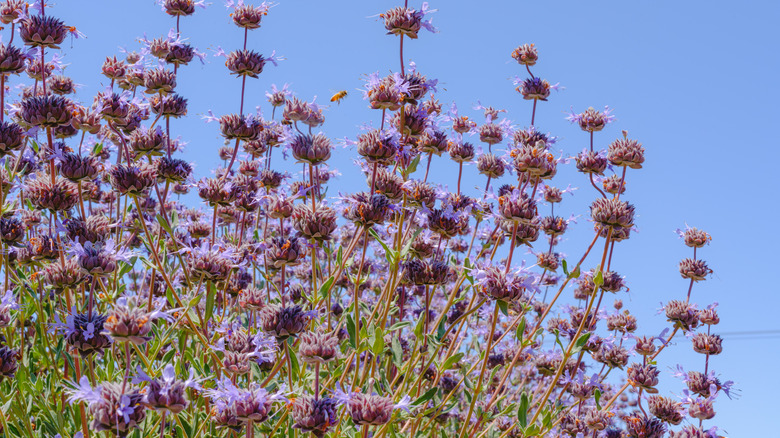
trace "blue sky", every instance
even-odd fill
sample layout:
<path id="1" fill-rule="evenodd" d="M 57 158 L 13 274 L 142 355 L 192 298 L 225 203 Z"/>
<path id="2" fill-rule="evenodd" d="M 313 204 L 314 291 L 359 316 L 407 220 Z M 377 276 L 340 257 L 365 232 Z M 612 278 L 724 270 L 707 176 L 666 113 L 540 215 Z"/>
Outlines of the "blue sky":
<path id="1" fill-rule="evenodd" d="M 533 73 L 566 87 L 538 105 L 537 126 L 559 137 L 557 147 L 570 156 L 587 146 L 587 135 L 564 119 L 569 109 L 611 106 L 618 120 L 596 136 L 596 147 L 605 147 L 625 129 L 646 147 L 646 168 L 628 173 L 626 198 L 637 206 L 639 232 L 618 246 L 613 268 L 626 277 L 631 290 L 620 297 L 639 319 L 641 333 L 657 334 L 666 323 L 656 312 L 661 302 L 684 297 L 688 285 L 677 274 L 677 261 L 691 254 L 673 232 L 687 223 L 711 232 L 714 242 L 699 253 L 716 272 L 709 280 L 694 287 L 693 300 L 703 306 L 718 301 L 722 321 L 715 332 L 780 329 L 778 287 L 765 271 L 774 269 L 779 234 L 769 227 L 778 205 L 775 176 L 779 142 L 772 128 L 780 95 L 777 82 L 778 2 L 568 1 L 540 2 L 510 1 L 452 1 L 430 2 L 439 33 L 421 32 L 419 40 L 405 43 L 405 59 L 415 61 L 420 72 L 440 81 L 437 96 L 443 103 L 456 102 L 462 113 L 482 122 L 481 113 L 470 108 L 478 102 L 503 109 L 517 127 L 529 125 L 531 105 L 515 92 L 510 78 L 525 73 L 509 56 L 520 43 L 535 43 L 541 56 Z M 399 69 L 397 37 L 386 36 L 376 15 L 400 3 L 389 1 L 280 1 L 264 20 L 262 28 L 249 33 L 249 47 L 267 55 L 274 51 L 288 59 L 247 83 L 247 108 L 259 105 L 271 116 L 264 94 L 271 84 L 289 84 L 299 98 L 325 103 L 336 90 L 347 89 L 350 95 L 339 105 L 326 108 L 323 132 L 331 138 L 356 137 L 363 123 L 379 124 L 380 112 L 369 109 L 358 91 L 366 74 L 378 71 L 383 75 Z M 209 54 L 207 65 L 196 61 L 181 70 L 178 91 L 189 99 L 189 118 L 171 123 L 173 132 L 189 143 L 183 158 L 195 162 L 198 177 L 217 167 L 216 152 L 222 144 L 216 124 L 206 124 L 198 117 L 210 109 L 217 115 L 238 112 L 240 80 L 228 75 L 223 59 L 210 56 L 218 45 L 227 51 L 241 47 L 243 32 L 231 22 L 221 1 L 182 20 L 181 31 L 190 43 Z M 87 34 L 87 39 L 63 42 L 67 74 L 83 85 L 76 96 L 86 103 L 109 82 L 99 72 L 106 55 L 120 55 L 118 46 L 139 49 L 138 37 L 162 37 L 175 23 L 150 0 L 85 2 L 61 0 L 47 11 Z M 730 436 L 766 436 L 774 425 L 776 395 L 769 379 L 777 370 L 779 338 L 744 339 L 724 335 L 724 353 L 710 362 L 723 380 L 734 380 L 742 395 L 738 400 L 719 399 L 715 421 Z M 684 385 L 665 371 L 681 362 L 689 369 L 703 369 L 703 356 L 693 353 L 687 340 L 680 340 L 660 358 L 663 388 L 678 394 Z M 561 205 L 566 212 L 585 216 L 594 191 L 570 164 L 554 181 L 561 187 L 569 183 L 581 188 Z M 364 181 L 352 163 L 355 151 L 339 149 L 331 163 L 344 174 L 333 184 L 342 191 Z M 572 259 L 579 256 L 589 241 L 592 226 L 582 217 L 560 249 Z M 434 179 L 454 187 L 457 167 L 443 159 L 434 162 Z M 483 186 L 484 180 L 473 167 L 466 170 L 464 187 Z"/>

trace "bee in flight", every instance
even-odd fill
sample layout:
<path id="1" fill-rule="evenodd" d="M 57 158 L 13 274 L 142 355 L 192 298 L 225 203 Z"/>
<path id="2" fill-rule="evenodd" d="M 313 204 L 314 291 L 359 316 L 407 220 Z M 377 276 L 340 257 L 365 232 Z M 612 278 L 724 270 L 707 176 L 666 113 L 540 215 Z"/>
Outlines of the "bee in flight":
<path id="1" fill-rule="evenodd" d="M 342 90 L 333 95 L 330 100 L 332 102 L 336 102 L 340 104 L 340 101 L 345 98 L 348 94 L 346 90 Z"/>

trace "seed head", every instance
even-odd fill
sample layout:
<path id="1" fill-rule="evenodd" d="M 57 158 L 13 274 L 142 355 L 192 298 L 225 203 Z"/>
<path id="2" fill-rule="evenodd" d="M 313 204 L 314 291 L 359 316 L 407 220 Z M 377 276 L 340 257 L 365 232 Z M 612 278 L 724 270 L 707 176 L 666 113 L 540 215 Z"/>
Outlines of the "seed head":
<path id="1" fill-rule="evenodd" d="M 710 234 L 702 230 L 700 230 L 694 227 L 687 227 L 684 232 L 680 230 L 677 231 L 681 236 L 684 240 L 685 244 L 690 247 L 696 248 L 700 248 L 709 243 L 712 239 Z"/>
<path id="2" fill-rule="evenodd" d="M 576 158 L 576 166 L 578 171 L 587 174 L 591 174 L 602 175 L 607 165 L 607 160 L 601 152 L 587 151 L 582 151 Z"/>
<path id="3" fill-rule="evenodd" d="M 524 80 L 520 86 L 515 89 L 522 95 L 525 100 L 537 100 L 546 101 L 550 94 L 550 91 L 553 87 L 547 80 L 536 77 L 532 77 Z"/>
<path id="4" fill-rule="evenodd" d="M 434 128 L 433 129 L 427 130 L 419 137 L 417 144 L 419 151 L 424 154 L 434 154 L 438 156 L 447 151 L 449 142 L 445 133 Z"/>
<path id="5" fill-rule="evenodd" d="M 85 275 L 75 258 L 69 258 L 63 263 L 56 261 L 46 266 L 41 273 L 43 280 L 46 284 L 50 285 L 56 290 L 63 290 L 69 288 L 73 288 L 82 282 L 85 277 Z"/>
<path id="6" fill-rule="evenodd" d="M 106 316 L 95 313 L 93 313 L 91 317 L 87 314 L 77 314 L 68 317 L 66 336 L 66 341 L 70 347 L 78 351 L 83 358 L 96 353 L 102 356 L 104 349 L 111 345 L 112 341 L 108 336 L 103 333 Z"/>
<path id="7" fill-rule="evenodd" d="M 389 422 L 392 416 L 394 405 L 392 399 L 376 395 L 368 395 L 360 393 L 352 393 L 347 402 L 347 410 L 356 425 L 371 425 L 380 426 Z"/>
<path id="8" fill-rule="evenodd" d="M 665 313 L 669 321 L 672 322 L 675 326 L 687 331 L 691 330 L 697 327 L 699 324 L 697 313 L 694 306 L 686 302 L 675 300 L 671 300 L 665 307 Z"/>
<path id="9" fill-rule="evenodd" d="M 648 398 L 648 406 L 651 413 L 657 418 L 671 425 L 677 425 L 681 423 L 684 418 L 682 411 L 682 404 L 669 398 L 660 396 L 652 396 Z"/>
<path id="10" fill-rule="evenodd" d="M 150 101 L 151 109 L 154 114 L 159 114 L 163 116 L 169 116 L 174 118 L 178 118 L 187 114 L 187 100 L 177 94 L 172 94 L 161 96 L 158 94 L 151 96 Z"/>
<path id="11" fill-rule="evenodd" d="M 14 378 L 16 371 L 18 367 L 17 358 L 20 356 L 18 351 L 14 350 L 7 346 L 2 346 L 0 349 L 0 378 Z"/>
<path id="12" fill-rule="evenodd" d="M 298 162 L 307 163 L 317 165 L 326 161 L 330 158 L 332 147 L 330 140 L 322 134 L 310 135 L 299 135 L 294 136 L 290 143 L 293 155 Z"/>
<path id="13" fill-rule="evenodd" d="M 388 31 L 388 35 L 405 35 L 412 39 L 417 39 L 417 35 L 423 24 L 424 12 L 405 7 L 397 7 L 379 15 L 384 19 L 385 27 Z"/>
<path id="14" fill-rule="evenodd" d="M 316 400 L 312 396 L 304 395 L 296 399 L 292 407 L 291 416 L 295 423 L 293 427 L 300 429 L 305 433 L 311 433 L 316 437 L 324 437 L 330 428 L 339 423 L 339 416 L 337 412 L 338 403 L 335 399 L 329 398 L 323 398 Z"/>
<path id="15" fill-rule="evenodd" d="M 704 431 L 700 428 L 693 425 L 688 425 L 677 431 L 670 431 L 669 438 L 709 438 L 712 436 Z"/>
<path id="16" fill-rule="evenodd" d="M 254 140 L 257 138 L 259 132 L 263 130 L 262 123 L 254 117 L 235 114 L 222 116 L 219 121 L 221 133 L 227 140 L 233 140 L 235 139 L 247 141 Z"/>
<path id="17" fill-rule="evenodd" d="M 59 49 L 59 45 L 64 39 L 67 33 L 66 27 L 63 21 L 51 16 L 35 15 L 30 15 L 20 23 L 19 35 L 26 44 L 35 47 L 43 47 Z"/>
<path id="18" fill-rule="evenodd" d="M 169 182 L 173 183 L 186 181 L 192 173 L 192 166 L 187 162 L 180 159 L 164 157 L 161 157 L 154 162 L 158 181 L 163 182 Z"/>
<path id="19" fill-rule="evenodd" d="M 404 264 L 402 278 L 402 282 L 407 284 L 422 285 L 443 285 L 449 280 L 453 271 L 449 267 L 446 262 L 440 261 L 432 261 L 416 259 L 412 259 Z"/>
<path id="20" fill-rule="evenodd" d="M 326 206 L 319 205 L 315 213 L 308 204 L 302 204 L 296 206 L 291 215 L 293 228 L 301 234 L 305 239 L 314 239 L 320 242 L 330 240 L 337 226 L 336 219 L 336 214 L 334 210 Z"/>
<path id="21" fill-rule="evenodd" d="M 176 79 L 176 74 L 172 71 L 159 67 L 158 68 L 147 70 L 143 73 L 143 81 L 142 85 L 146 88 L 146 93 L 151 94 L 162 94 L 164 95 L 172 93 L 177 84 Z"/>
<path id="22" fill-rule="evenodd" d="M 22 101 L 21 106 L 21 119 L 29 125 L 43 128 L 48 127 L 55 128 L 59 126 L 71 123 L 72 117 L 71 104 L 67 99 L 60 96 L 49 95 L 51 96 L 30 97 Z"/>
<path id="23" fill-rule="evenodd" d="M 611 111 L 608 107 L 602 112 L 597 111 L 592 106 L 584 112 L 579 114 L 572 113 L 567 119 L 574 123 L 578 123 L 582 130 L 588 132 L 597 132 L 602 130 L 607 124 L 613 122 L 615 117 L 611 115 Z"/>
<path id="24" fill-rule="evenodd" d="M 143 344 L 153 337 L 147 335 L 151 332 L 152 324 L 151 326 L 152 318 L 145 308 L 124 304 L 126 305 L 116 304 L 109 312 L 104 323 L 104 328 L 111 336 L 115 341 L 126 342 L 131 342 L 138 345 Z"/>
<path id="25" fill-rule="evenodd" d="M 13 244 L 21 242 L 25 235 L 25 230 L 21 221 L 15 217 L 0 217 L 0 239 L 4 243 L 9 244 Z"/>
<path id="26" fill-rule="evenodd" d="M 297 238 L 288 238 L 274 237 L 266 241 L 267 247 L 265 252 L 269 265 L 273 269 L 281 269 L 282 266 L 294 266 L 300 263 L 306 254 L 305 248 L 302 248 Z"/>
<path id="27" fill-rule="evenodd" d="M 112 186 L 118 192 L 123 195 L 127 195 L 140 196 L 147 189 L 153 186 L 156 181 L 156 171 L 153 165 L 145 163 L 138 167 L 118 164 L 111 168 L 109 172 Z"/>
<path id="28" fill-rule="evenodd" d="M 258 29 L 261 25 L 262 17 L 266 15 L 268 10 L 266 7 L 257 7 L 252 5 L 244 4 L 237 6 L 231 15 L 234 23 L 238 26 L 248 29 Z"/>
<path id="29" fill-rule="evenodd" d="M 555 175 L 556 171 L 556 162 L 554 157 L 546 148 L 543 142 L 538 142 L 534 146 L 521 146 L 520 148 L 514 149 L 510 152 L 515 170 L 519 173 L 541 178 L 546 179 Z"/>
<path id="30" fill-rule="evenodd" d="M 375 194 L 370 196 L 365 192 L 359 192 L 351 195 L 348 199 L 348 204 L 344 210 L 344 217 L 356 224 L 368 227 L 383 223 L 388 217 L 392 210 L 391 202 L 384 196 L 380 194 Z"/>
<path id="31" fill-rule="evenodd" d="M 434 187 L 427 183 L 421 180 L 416 180 L 412 179 L 402 185 L 402 190 L 407 194 L 408 200 L 413 206 L 421 207 L 424 205 L 430 208 L 436 203 L 436 191 Z"/>
<path id="32" fill-rule="evenodd" d="M 693 350 L 698 353 L 710 355 L 719 355 L 722 351 L 722 339 L 720 336 L 703 333 L 697 333 L 692 337 Z"/>
<path id="33" fill-rule="evenodd" d="M 536 202 L 529 196 L 525 193 L 518 190 L 514 190 L 498 198 L 499 206 L 499 213 L 506 219 L 517 223 L 530 224 L 537 214 L 537 209 Z"/>
<path id="34" fill-rule="evenodd" d="M 69 211 L 78 201 L 78 187 L 73 183 L 58 175 L 52 185 L 49 175 L 38 174 L 33 178 L 28 180 L 25 188 L 26 194 L 34 206 L 41 209 L 45 209 L 53 211 Z"/>
<path id="35" fill-rule="evenodd" d="M 522 65 L 531 66 L 535 65 L 538 59 L 538 52 L 533 43 L 531 44 L 525 44 L 518 47 L 513 51 L 511 55 L 518 63 Z"/>
<path id="36" fill-rule="evenodd" d="M 297 305 L 289 307 L 283 307 L 279 305 L 272 304 L 264 307 L 259 313 L 260 323 L 263 330 L 268 333 L 274 336 L 279 340 L 283 340 L 291 336 L 294 336 L 305 330 L 311 318 L 310 312 L 305 312 L 301 306 Z"/>
<path id="37" fill-rule="evenodd" d="M 107 56 L 101 68 L 102 74 L 110 79 L 115 80 L 119 80 L 123 78 L 126 74 L 127 66 L 124 61 L 118 60 L 115 56 L 110 58 Z"/>
<path id="38" fill-rule="evenodd" d="M 188 16 L 194 14 L 195 8 L 195 0 L 164 0 L 162 5 L 163 9 L 168 15 L 175 16 Z"/>
<path id="39" fill-rule="evenodd" d="M 298 352 L 304 362 L 311 364 L 318 363 L 322 364 L 333 360 L 338 352 L 338 346 L 339 342 L 338 337 L 330 333 L 308 332 L 300 335 L 300 343 Z"/>
<path id="40" fill-rule="evenodd" d="M 199 182 L 198 186 L 199 190 L 199 196 L 206 201 L 213 207 L 217 205 L 226 206 L 235 201 L 238 195 L 239 188 L 230 182 L 224 183 L 217 178 L 205 178 Z"/>
<path id="41" fill-rule="evenodd" d="M 20 49 L 14 46 L 2 44 L 0 44 L 0 74 L 19 74 L 25 71 L 26 67 L 25 64 L 28 58 L 27 54 Z"/>
<path id="42" fill-rule="evenodd" d="M 629 384 L 638 389 L 642 389 L 651 394 L 659 393 L 655 387 L 658 383 L 658 376 L 660 373 L 655 366 L 647 364 L 644 365 L 635 363 L 628 367 L 627 372 L 627 379 Z"/>
<path id="43" fill-rule="evenodd" d="M 688 413 L 691 417 L 701 420 L 709 420 L 715 416 L 714 403 L 713 398 L 699 398 L 690 402 L 689 406 Z"/>
<path id="44" fill-rule="evenodd" d="M 230 53 L 227 56 L 225 64 L 232 74 L 239 76 L 246 76 L 254 78 L 258 78 L 260 73 L 262 73 L 266 60 L 261 54 L 251 50 L 238 50 Z"/>
<path id="45" fill-rule="evenodd" d="M 591 215 L 594 222 L 601 225 L 603 228 L 614 227 L 629 228 L 633 226 L 634 212 L 634 206 L 625 201 L 612 198 L 613 199 L 598 198 L 591 204 Z"/>
<path id="46" fill-rule="evenodd" d="M 627 166 L 633 169 L 640 169 L 644 160 L 644 149 L 641 144 L 635 140 L 631 140 L 626 138 L 616 140 L 609 145 L 608 153 L 607 157 L 611 163 L 617 166 Z"/>
<path id="47" fill-rule="evenodd" d="M 666 431 L 666 426 L 662 421 L 654 417 L 648 417 L 644 414 L 635 411 L 633 415 L 621 417 L 626 424 L 626 427 L 629 437 L 654 438 L 663 438 Z"/>
<path id="48" fill-rule="evenodd" d="M 90 404 L 90 411 L 94 418 L 92 428 L 98 431 L 106 430 L 124 437 L 133 429 L 140 426 L 146 415 L 145 407 L 143 403 L 144 395 L 138 388 L 120 383 L 105 382 L 100 385 L 100 397 L 97 402 Z"/>
<path id="49" fill-rule="evenodd" d="M 635 351 L 639 354 L 643 356 L 649 356 L 655 353 L 657 349 L 654 343 L 655 338 L 643 336 L 644 337 L 636 337 L 635 340 L 636 340 Z"/>
<path id="50" fill-rule="evenodd" d="M 26 15 L 28 10 L 28 3 L 24 0 L 5 0 L 0 6 L 0 21 L 5 24 L 10 24 L 21 17 Z"/>
<path id="51" fill-rule="evenodd" d="M 712 274 L 712 269 L 710 269 L 705 261 L 701 259 L 696 259 L 686 258 L 681 261 L 679 265 L 679 270 L 682 277 L 697 281 L 701 281 L 705 279 L 707 275 Z"/>
<path id="52" fill-rule="evenodd" d="M 397 143 L 391 134 L 386 131 L 381 131 L 374 129 L 358 136 L 357 151 L 368 163 L 377 163 L 383 166 L 390 165 L 394 160 L 398 147 Z"/>

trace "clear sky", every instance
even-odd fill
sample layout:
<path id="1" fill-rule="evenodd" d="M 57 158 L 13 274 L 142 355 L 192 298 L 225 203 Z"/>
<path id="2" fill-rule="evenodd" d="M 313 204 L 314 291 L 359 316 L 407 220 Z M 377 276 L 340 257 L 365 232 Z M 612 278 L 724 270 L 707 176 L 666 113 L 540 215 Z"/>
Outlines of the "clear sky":
<path id="1" fill-rule="evenodd" d="M 481 112 L 470 109 L 478 102 L 508 111 L 505 115 L 521 128 L 529 124 L 531 105 L 516 93 L 510 79 L 525 72 L 509 56 L 520 43 L 535 43 L 541 56 L 533 73 L 565 88 L 538 105 L 537 126 L 560 138 L 556 146 L 570 156 L 587 146 L 587 135 L 565 120 L 568 110 L 583 111 L 589 106 L 613 108 L 618 120 L 596 136 L 596 147 L 604 147 L 626 129 L 647 148 L 645 169 L 628 172 L 626 198 L 637 206 L 639 232 L 618 246 L 613 268 L 626 277 L 631 290 L 621 297 L 639 320 L 641 334 L 657 334 L 667 323 L 656 313 L 661 301 L 684 298 L 688 285 L 677 273 L 678 260 L 691 254 L 673 232 L 687 223 L 712 233 L 713 243 L 699 252 L 716 272 L 709 280 L 694 286 L 693 300 L 703 306 L 718 301 L 722 321 L 715 332 L 729 333 L 759 330 L 780 330 L 778 285 L 767 273 L 775 268 L 779 234 L 765 222 L 777 216 L 776 171 L 779 143 L 774 128 L 780 92 L 777 82 L 780 3 L 775 1 L 547 1 L 430 1 L 437 34 L 422 31 L 417 41 L 406 41 L 405 59 L 416 62 L 420 73 L 440 80 L 436 97 L 446 104 L 456 101 L 462 113 L 482 122 Z M 378 14 L 401 3 L 397 1 L 281 1 L 249 36 L 249 47 L 269 56 L 272 51 L 287 58 L 276 67 L 269 65 L 259 78 L 247 80 L 247 107 L 261 105 L 267 117 L 271 109 L 263 96 L 272 84 L 288 84 L 299 98 L 325 103 L 339 89 L 350 91 L 341 105 L 326 108 L 323 132 L 331 138 L 356 137 L 363 123 L 379 124 L 379 111 L 370 110 L 358 91 L 367 73 L 399 71 L 398 38 L 386 35 Z M 205 66 L 196 61 L 180 70 L 178 91 L 189 99 L 189 118 L 171 123 L 173 132 L 189 143 L 183 158 L 196 163 L 197 176 L 205 176 L 217 166 L 216 151 L 223 144 L 216 124 L 206 124 L 198 117 L 211 108 L 217 116 L 238 111 L 240 80 L 228 75 L 223 59 L 211 56 L 218 45 L 227 51 L 241 47 L 243 32 L 231 22 L 220 1 L 181 21 L 183 37 L 210 56 Z M 60 0 L 47 11 L 86 33 L 87 39 L 63 42 L 67 74 L 83 85 L 76 96 L 85 104 L 108 83 L 99 71 L 105 56 L 120 55 L 119 46 L 139 50 L 138 38 L 164 36 L 175 22 L 150 0 L 98 1 Z M 742 395 L 737 400 L 719 399 L 715 421 L 730 436 L 776 436 L 774 395 L 780 337 L 724 335 L 724 352 L 710 362 L 723 380 L 734 380 Z M 568 213 L 584 215 L 560 248 L 572 259 L 581 255 L 593 231 L 586 219 L 594 191 L 571 165 L 559 171 L 555 184 L 579 186 L 575 197 L 566 197 L 561 207 Z M 703 369 L 703 356 L 692 352 L 689 341 L 682 339 L 660 358 L 663 388 L 678 395 L 685 386 L 668 371 L 678 362 L 690 369 Z M 331 163 L 343 173 L 332 189 L 347 191 L 364 181 L 352 163 L 355 150 L 339 149 Z M 457 167 L 443 159 L 434 162 L 434 178 L 454 188 Z M 465 187 L 483 186 L 484 180 L 473 167 L 466 171 Z"/>

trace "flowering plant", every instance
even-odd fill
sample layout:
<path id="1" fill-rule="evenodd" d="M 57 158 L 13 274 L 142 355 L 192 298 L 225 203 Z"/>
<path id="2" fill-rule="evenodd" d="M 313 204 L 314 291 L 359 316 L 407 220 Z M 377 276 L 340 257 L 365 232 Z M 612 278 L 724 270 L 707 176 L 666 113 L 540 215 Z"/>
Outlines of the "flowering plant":
<path id="1" fill-rule="evenodd" d="M 429 4 L 399 6 L 378 15 L 388 35 L 399 41 L 399 71 L 369 74 L 362 94 L 378 123 L 347 139 L 366 184 L 329 192 L 335 172 L 327 164 L 339 151 L 324 129 L 328 108 L 270 84 L 266 102 L 252 102 L 245 85 L 285 58 L 255 52 L 249 41 L 275 5 L 228 1 L 225 17 L 242 30 L 242 49 L 215 51 L 227 69 L 226 80 L 241 80 L 236 113 L 200 117 L 226 140 L 214 176 L 196 180 L 170 121 L 188 116 L 188 99 L 178 93 L 177 77 L 193 60 L 207 57 L 189 43 L 182 23 L 206 3 L 190 0 L 158 1 L 176 26 L 163 37 L 141 39 L 139 51 L 106 58 L 100 70 L 111 83 L 90 102 L 77 101 L 57 51 L 67 36 L 81 33 L 54 17 L 44 1 L 4 0 L 0 5 L 0 20 L 10 26 L 10 39 L 0 45 L 0 236 L 4 293 L 0 305 L 0 424 L 4 436 L 152 436 L 313 436 L 605 437 L 716 437 L 714 402 L 721 392 L 729 397 L 733 386 L 710 369 L 711 357 L 722 353 L 722 340 L 712 329 L 720 322 L 715 303 L 702 308 L 693 303 L 693 286 L 713 273 L 697 252 L 711 241 L 710 234 L 692 227 L 678 232 L 693 254 L 678 265 L 688 291 L 662 305 L 670 327 L 657 336 L 640 334 L 637 318 L 609 295 L 626 292 L 628 281 L 614 270 L 620 243 L 632 237 L 641 208 L 627 201 L 626 180 L 645 165 L 645 147 L 626 133 L 599 150 L 593 137 L 617 121 L 610 108 L 573 113 L 567 118 L 587 133 L 590 145 L 578 154 L 541 129 L 536 106 L 555 98 L 561 87 L 535 75 L 531 68 L 543 61 L 533 43 L 520 46 L 510 54 L 529 76 L 514 81 L 527 114 L 513 122 L 507 110 L 477 105 L 484 117 L 469 118 L 453 103 L 446 112 L 434 96 L 438 83 L 405 61 L 403 47 L 434 32 Z M 571 258 L 556 250 L 576 216 L 565 219 L 559 206 L 574 189 L 557 182 L 559 168 L 572 161 L 588 187 L 593 239 Z M 703 371 L 676 371 L 685 384 L 677 399 L 660 393 L 657 357 L 682 334 L 704 358 Z M 436 184 L 434 161 L 452 160 L 459 169 L 455 191 Z M 5 85 L 21 83 L 21 95 L 11 95 Z M 474 180 L 485 189 L 469 190 L 464 182 Z M 523 261 L 522 246 L 534 257 Z"/>

